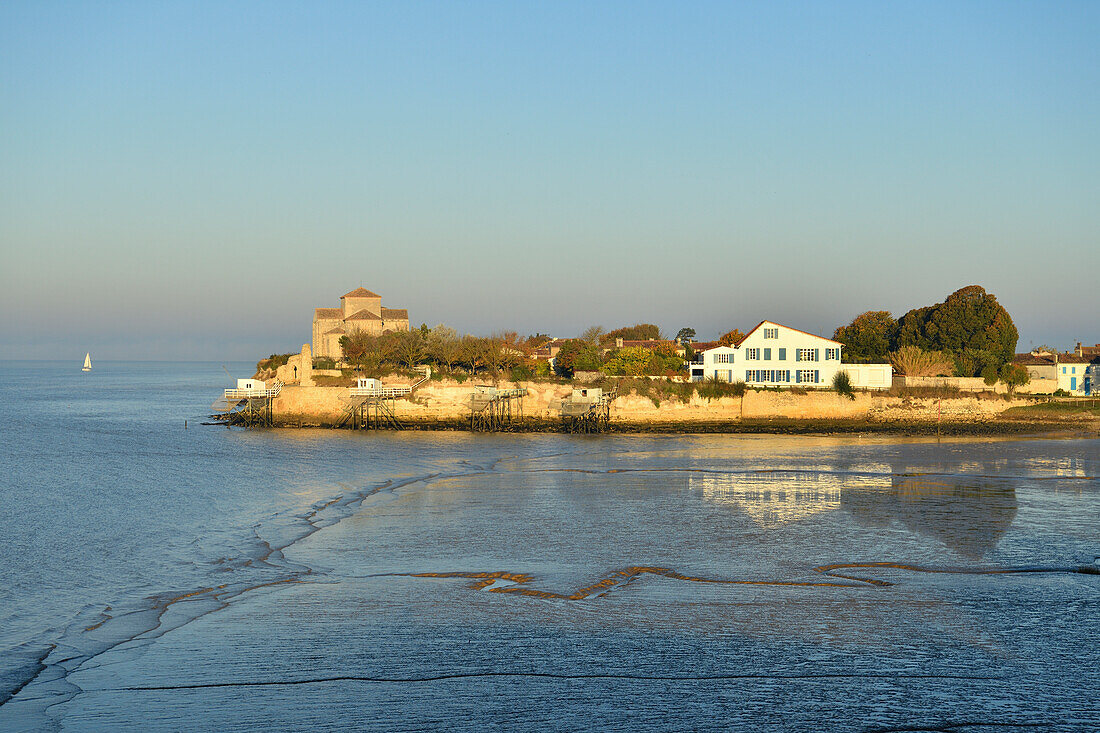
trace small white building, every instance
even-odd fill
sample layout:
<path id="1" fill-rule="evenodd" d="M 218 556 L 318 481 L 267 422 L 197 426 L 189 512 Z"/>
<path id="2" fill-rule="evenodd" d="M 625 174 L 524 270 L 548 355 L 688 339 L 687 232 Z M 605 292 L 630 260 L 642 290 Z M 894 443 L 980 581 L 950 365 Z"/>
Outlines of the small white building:
<path id="1" fill-rule="evenodd" d="M 382 385 L 381 380 L 374 378 L 363 378 L 361 377 L 356 379 L 356 389 L 376 390 L 381 388 Z"/>
<path id="2" fill-rule="evenodd" d="M 1057 354 L 1055 364 L 1058 383 L 1057 388 L 1076 396 L 1082 396 L 1089 395 L 1094 391 L 1092 373 L 1090 373 L 1091 359 L 1073 354 Z"/>
<path id="3" fill-rule="evenodd" d="M 861 365 L 842 363 L 842 343 L 769 321 L 763 321 L 735 346 L 721 346 L 700 352 L 689 366 L 693 382 L 711 379 L 727 382 L 742 380 L 750 386 L 783 387 L 803 386 L 831 388 L 834 376 L 839 371 L 847 371 L 853 388 L 890 389 L 893 369 L 889 364 Z"/>
<path id="4" fill-rule="evenodd" d="M 262 380 L 252 379 L 247 379 L 239 378 L 237 381 L 237 390 L 252 392 L 259 392 L 266 391 L 267 387 L 266 382 Z"/>

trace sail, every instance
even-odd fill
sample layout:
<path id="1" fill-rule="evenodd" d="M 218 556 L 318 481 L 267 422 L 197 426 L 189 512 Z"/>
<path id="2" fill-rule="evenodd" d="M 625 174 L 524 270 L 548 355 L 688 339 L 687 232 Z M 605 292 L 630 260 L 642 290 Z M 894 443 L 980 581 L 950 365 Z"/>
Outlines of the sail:
<path id="1" fill-rule="evenodd" d="M 91 364 L 90 353 L 91 352 L 87 353 L 84 361 L 83 370 L 87 371 L 91 369 Z"/>

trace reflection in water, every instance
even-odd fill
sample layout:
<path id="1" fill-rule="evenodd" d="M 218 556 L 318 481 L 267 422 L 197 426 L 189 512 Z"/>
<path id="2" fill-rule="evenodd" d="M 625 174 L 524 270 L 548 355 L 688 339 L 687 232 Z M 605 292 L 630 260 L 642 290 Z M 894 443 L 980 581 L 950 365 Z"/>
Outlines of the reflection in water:
<path id="1" fill-rule="evenodd" d="M 853 466 L 842 471 L 826 468 L 821 471 L 763 471 L 747 473 L 693 475 L 689 477 L 689 488 L 700 490 L 705 501 L 737 507 L 761 527 L 773 527 L 790 522 L 801 520 L 818 513 L 839 509 L 842 503 L 842 494 L 847 488 L 858 487 L 865 491 L 886 490 L 891 485 L 886 464 L 875 464 L 868 466 Z"/>
<path id="2" fill-rule="evenodd" d="M 1016 517 L 1017 503 L 1013 482 L 993 477 L 995 467 L 970 461 L 966 473 L 915 473 L 900 465 L 892 468 L 886 464 L 858 464 L 825 466 L 821 471 L 759 471 L 742 473 L 690 475 L 688 487 L 701 493 L 704 501 L 736 507 L 760 527 L 772 528 L 821 513 L 844 508 L 863 526 L 883 527 L 898 521 L 913 533 L 932 538 L 968 559 L 981 559 L 996 546 Z"/>
<path id="3" fill-rule="evenodd" d="M 908 475 L 899 470 L 892 476 L 890 490 L 870 492 L 855 487 L 842 493 L 841 505 L 858 521 L 865 526 L 884 526 L 896 520 L 912 532 L 936 540 L 968 559 L 980 559 L 993 550 L 1012 524 L 1017 512 L 1017 501 L 1014 487 L 1009 480 L 962 475 Z"/>

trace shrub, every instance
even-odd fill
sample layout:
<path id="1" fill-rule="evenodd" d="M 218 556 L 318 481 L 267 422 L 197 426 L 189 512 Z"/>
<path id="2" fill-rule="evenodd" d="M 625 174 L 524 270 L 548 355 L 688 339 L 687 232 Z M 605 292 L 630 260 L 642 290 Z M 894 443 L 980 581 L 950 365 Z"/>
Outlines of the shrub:
<path id="1" fill-rule="evenodd" d="M 940 352 L 932 351 L 927 351 L 915 346 L 904 346 L 890 354 L 890 363 L 903 375 L 920 377 L 947 376 L 953 373 L 955 369 L 954 363 Z"/>
<path id="2" fill-rule="evenodd" d="M 313 360 L 313 369 L 323 369 L 327 370 L 336 368 L 336 363 L 334 359 L 330 357 L 315 357 Z"/>
<path id="3" fill-rule="evenodd" d="M 697 384 L 695 390 L 698 395 L 708 401 L 725 397 L 742 397 L 745 392 L 745 385 L 744 381 L 726 382 L 712 378 Z"/>
<path id="4" fill-rule="evenodd" d="M 855 396 L 848 372 L 842 370 L 835 373 L 832 382 L 834 388 L 838 395 L 844 396 L 851 400 L 855 401 Z"/>

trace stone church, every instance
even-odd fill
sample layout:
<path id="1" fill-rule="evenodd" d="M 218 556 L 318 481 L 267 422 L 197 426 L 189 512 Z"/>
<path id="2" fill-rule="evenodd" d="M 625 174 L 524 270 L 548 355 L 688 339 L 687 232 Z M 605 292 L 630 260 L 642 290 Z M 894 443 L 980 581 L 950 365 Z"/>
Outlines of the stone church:
<path id="1" fill-rule="evenodd" d="M 376 336 L 391 331 L 409 330 L 408 309 L 385 308 L 381 304 L 381 295 L 360 287 L 340 297 L 341 304 L 340 308 L 316 308 L 314 314 L 312 334 L 312 344 L 313 356 L 340 359 L 343 353 L 338 340 L 343 336 L 359 330 Z"/>

